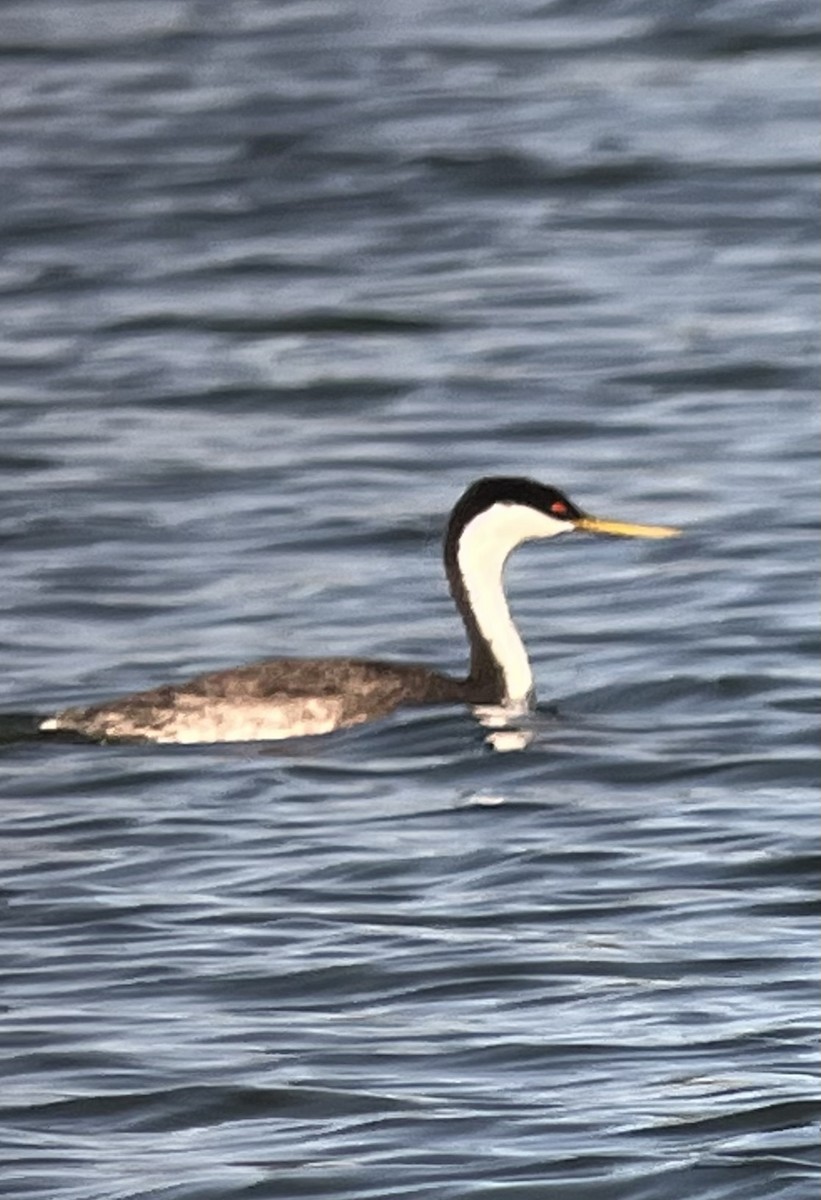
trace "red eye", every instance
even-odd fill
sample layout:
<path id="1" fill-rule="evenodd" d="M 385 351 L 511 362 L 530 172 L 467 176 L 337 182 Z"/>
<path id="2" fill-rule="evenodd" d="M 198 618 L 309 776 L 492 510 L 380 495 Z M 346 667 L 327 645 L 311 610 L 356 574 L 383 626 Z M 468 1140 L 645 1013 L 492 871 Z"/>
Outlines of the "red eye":
<path id="1" fill-rule="evenodd" d="M 567 515 L 568 509 L 566 504 L 561 501 L 554 501 L 550 507 L 550 512 L 555 515 L 560 516 Z"/>

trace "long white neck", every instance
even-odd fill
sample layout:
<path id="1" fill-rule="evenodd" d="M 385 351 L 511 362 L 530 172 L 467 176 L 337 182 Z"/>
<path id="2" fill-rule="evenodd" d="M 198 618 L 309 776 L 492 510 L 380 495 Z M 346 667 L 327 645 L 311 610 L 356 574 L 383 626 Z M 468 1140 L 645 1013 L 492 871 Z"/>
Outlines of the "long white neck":
<path id="1" fill-rule="evenodd" d="M 514 548 L 525 540 L 553 536 L 569 526 L 525 505 L 498 503 L 479 514 L 466 525 L 459 538 L 456 557 L 466 596 L 479 634 L 486 644 L 502 675 L 504 687 L 504 703 L 513 707 L 527 707 L 533 698 L 533 676 L 525 647 L 511 616 L 503 585 L 503 574 L 507 557 Z"/>

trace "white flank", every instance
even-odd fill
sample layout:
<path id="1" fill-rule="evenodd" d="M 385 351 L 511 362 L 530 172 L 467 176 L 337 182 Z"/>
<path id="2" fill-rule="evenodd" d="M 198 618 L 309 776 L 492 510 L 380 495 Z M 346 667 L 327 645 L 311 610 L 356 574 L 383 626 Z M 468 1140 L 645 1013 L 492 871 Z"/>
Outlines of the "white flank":
<path id="1" fill-rule="evenodd" d="M 459 566 L 477 623 L 501 668 L 505 683 L 505 704 L 526 709 L 532 697 L 533 678 L 526 650 L 511 617 L 503 587 L 503 573 L 506 560 L 513 549 L 526 540 L 551 537 L 574 528 L 570 522 L 555 519 L 526 505 L 496 503 L 466 524 L 459 540 L 457 554 Z"/>
<path id="2" fill-rule="evenodd" d="M 167 744 L 193 744 L 281 739 L 323 734 L 367 718 L 363 715 L 343 719 L 343 700 L 336 697 L 314 697 L 243 701 L 213 700 L 180 691 L 172 707 L 130 711 L 128 702 L 114 702 L 110 709 L 91 710 L 93 715 L 85 717 L 81 709 L 46 719 L 39 724 L 40 731 L 59 730 L 75 731 L 103 740 L 138 739 Z"/>
<path id="3" fill-rule="evenodd" d="M 328 733 L 342 726 L 342 701 L 333 698 L 309 697 L 271 703 L 265 701 L 247 702 L 203 701 L 199 697 L 180 695 L 173 713 L 158 731 L 130 729 L 127 719 L 121 723 L 115 719 L 110 723 L 109 736 L 145 736 L 157 742 L 188 744 L 282 739 Z"/>

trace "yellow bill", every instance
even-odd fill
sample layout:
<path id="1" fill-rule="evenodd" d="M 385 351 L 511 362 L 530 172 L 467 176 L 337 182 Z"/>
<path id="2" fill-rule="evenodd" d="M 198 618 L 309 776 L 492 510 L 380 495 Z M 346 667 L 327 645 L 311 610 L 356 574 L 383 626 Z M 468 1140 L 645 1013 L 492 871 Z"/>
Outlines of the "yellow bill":
<path id="1" fill-rule="evenodd" d="M 679 536 L 681 532 L 679 528 L 659 525 L 638 524 L 599 518 L 585 515 L 574 520 L 575 527 L 580 530 L 597 534 L 605 534 L 617 536 L 657 539 Z"/>

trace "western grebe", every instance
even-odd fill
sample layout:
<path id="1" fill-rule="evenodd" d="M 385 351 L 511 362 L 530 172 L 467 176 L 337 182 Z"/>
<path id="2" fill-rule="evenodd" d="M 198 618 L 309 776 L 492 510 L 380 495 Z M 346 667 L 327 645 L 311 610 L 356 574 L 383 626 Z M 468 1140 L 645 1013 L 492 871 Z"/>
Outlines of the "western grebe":
<path id="1" fill-rule="evenodd" d="M 470 646 L 470 671 L 465 679 L 450 678 L 425 666 L 348 658 L 280 658 L 206 674 L 182 683 L 164 686 L 85 708 L 69 708 L 39 722 L 40 731 L 70 731 L 98 740 L 145 740 L 161 743 L 204 743 L 276 739 L 325 733 L 387 715 L 401 706 L 464 704 L 523 713 L 533 702 L 533 679 L 527 653 L 509 612 L 503 585 L 503 572 L 507 556 L 522 542 L 575 531 L 643 538 L 674 537 L 679 531 L 669 527 L 604 520 L 585 514 L 557 489 L 525 478 L 491 477 L 474 482 L 459 499 L 450 516 L 444 540 L 444 562 L 450 590 L 463 621 Z"/>

